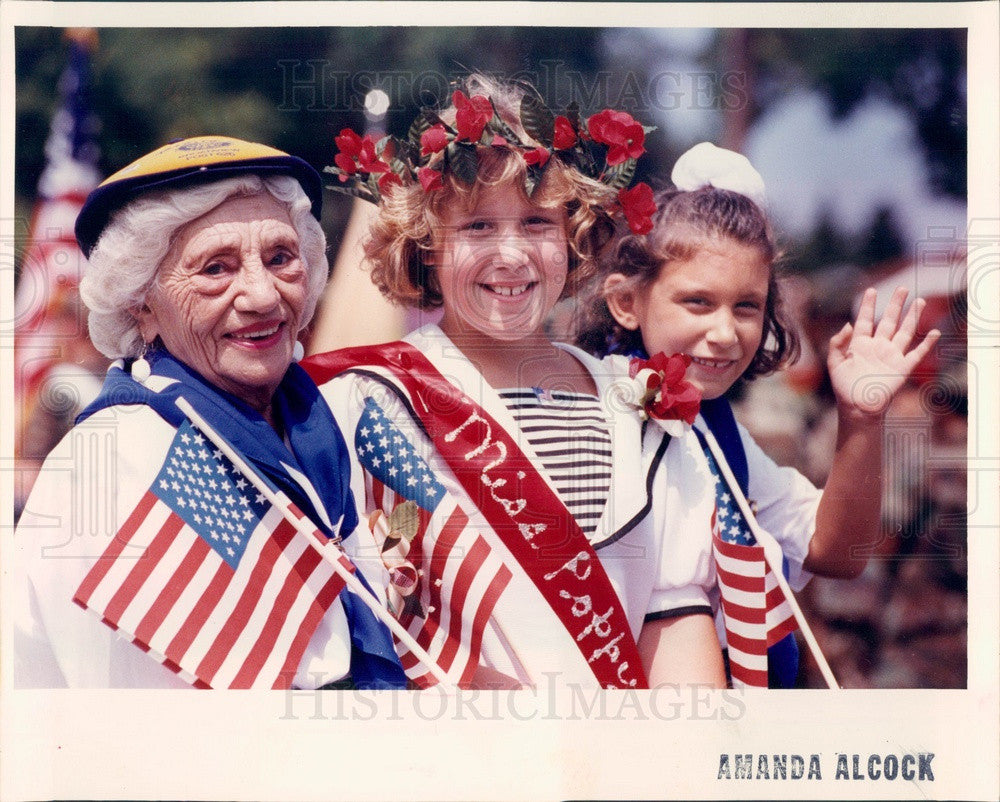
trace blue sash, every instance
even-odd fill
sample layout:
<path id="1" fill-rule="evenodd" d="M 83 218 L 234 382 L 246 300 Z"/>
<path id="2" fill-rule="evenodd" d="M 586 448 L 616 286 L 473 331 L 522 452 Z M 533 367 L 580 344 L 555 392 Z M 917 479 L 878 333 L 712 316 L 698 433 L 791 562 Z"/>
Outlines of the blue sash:
<path id="1" fill-rule="evenodd" d="M 702 401 L 700 409 L 701 415 L 716 439 L 744 495 L 749 499 L 749 470 L 746 455 L 729 401 L 724 396 L 714 399 Z M 786 636 L 768 649 L 768 679 L 770 688 L 793 688 L 798 674 L 799 660 L 798 646 L 793 633 Z M 786 558 L 782 568 L 787 579 L 789 571 Z"/>

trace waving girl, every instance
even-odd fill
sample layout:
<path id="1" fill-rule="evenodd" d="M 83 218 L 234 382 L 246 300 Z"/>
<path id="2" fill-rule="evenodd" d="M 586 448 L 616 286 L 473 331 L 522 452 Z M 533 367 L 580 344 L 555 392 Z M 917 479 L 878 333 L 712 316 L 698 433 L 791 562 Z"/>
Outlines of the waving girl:
<path id="1" fill-rule="evenodd" d="M 835 456 L 826 487 L 822 492 L 794 469 L 776 465 L 734 419 L 724 395 L 735 382 L 771 373 L 796 355 L 795 337 L 783 321 L 774 265 L 777 253 L 764 205 L 764 183 L 745 157 L 703 142 L 681 156 L 672 174 L 676 189 L 660 192 L 653 227 L 648 233 L 627 236 L 619 241 L 605 271 L 592 322 L 577 341 L 592 353 L 682 353 L 691 360 L 686 377 L 701 390 L 703 400 L 695 431 L 712 430 L 723 445 L 744 494 L 755 503 L 757 521 L 781 543 L 790 585 L 798 590 L 813 573 L 834 577 L 857 577 L 866 562 L 864 546 L 876 537 L 880 511 L 883 416 L 893 397 L 940 336 L 936 329 L 914 345 L 916 326 L 925 301 L 917 299 L 904 316 L 905 289 L 895 291 L 879 323 L 875 322 L 876 291 L 865 292 L 856 322 L 846 325 L 830 342 L 828 366 L 837 402 L 839 426 Z M 726 486 L 721 481 L 718 503 L 719 528 L 734 542 L 748 542 L 751 538 Z M 795 676 L 772 677 L 772 684 L 788 685 Z"/>

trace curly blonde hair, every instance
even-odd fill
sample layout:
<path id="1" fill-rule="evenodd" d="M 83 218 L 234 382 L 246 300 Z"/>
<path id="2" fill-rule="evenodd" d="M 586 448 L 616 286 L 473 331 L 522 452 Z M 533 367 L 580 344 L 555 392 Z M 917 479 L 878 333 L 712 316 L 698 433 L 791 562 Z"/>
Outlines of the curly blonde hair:
<path id="1" fill-rule="evenodd" d="M 395 187 L 382 195 L 377 216 L 372 224 L 364 249 L 372 280 L 387 299 L 396 304 L 426 309 L 441 307 L 442 297 L 438 277 L 428 258 L 438 244 L 435 235 L 441 231 L 446 212 L 457 205 L 467 211 L 475 206 L 483 187 L 511 185 L 529 202 L 543 208 L 565 207 L 567 212 L 568 278 L 561 297 L 568 297 L 595 274 L 597 257 L 614 234 L 614 225 L 606 209 L 615 200 L 616 191 L 552 157 L 547 165 L 542 179 L 530 196 L 524 186 L 528 166 L 521 151 L 503 146 L 478 146 L 478 178 L 470 186 L 447 170 L 442 174 L 442 189 L 426 192 L 417 182 Z M 521 100 L 527 90 L 519 85 L 502 83 L 480 74 L 467 77 L 462 88 L 469 94 L 489 95 L 497 112 L 526 144 L 538 144 L 521 127 L 519 111 Z M 455 116 L 454 106 L 442 110 L 440 117 L 451 124 Z M 430 166 L 439 168 L 441 163 L 432 161 Z"/>

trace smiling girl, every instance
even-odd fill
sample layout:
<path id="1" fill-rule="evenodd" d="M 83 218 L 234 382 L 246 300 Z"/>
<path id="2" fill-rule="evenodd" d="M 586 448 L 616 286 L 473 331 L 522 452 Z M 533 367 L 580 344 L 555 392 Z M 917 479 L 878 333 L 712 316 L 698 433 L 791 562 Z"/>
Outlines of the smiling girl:
<path id="1" fill-rule="evenodd" d="M 915 345 L 913 341 L 924 301 L 918 298 L 903 315 L 907 292 L 901 288 L 892 295 L 881 321 L 875 325 L 876 291 L 865 292 L 856 322 L 846 325 L 830 342 L 828 366 L 837 403 L 838 435 L 832 469 L 822 493 L 794 469 L 777 466 L 734 419 L 723 396 L 735 382 L 771 373 L 795 357 L 798 343 L 783 319 L 774 264 L 778 255 L 764 207 L 763 180 L 743 156 L 702 142 L 682 156 L 671 175 L 677 188 L 660 193 L 654 225 L 648 234 L 622 237 L 608 262 L 591 324 L 577 340 L 592 353 L 679 353 L 691 358 L 686 377 L 702 392 L 702 415 L 695 425 L 697 430 L 713 429 L 721 442 L 730 433 L 730 462 L 743 462 L 743 491 L 756 505 L 758 522 L 781 543 L 791 586 L 799 590 L 813 573 L 834 577 L 855 577 L 864 569 L 868 545 L 877 539 L 880 508 L 883 417 L 893 397 L 940 336 L 935 329 Z M 720 499 L 720 512 L 729 501 Z"/>
<path id="2" fill-rule="evenodd" d="M 427 324 L 397 343 L 320 355 L 306 363 L 353 444 L 357 463 L 352 474 L 357 505 L 368 515 L 373 540 L 358 564 L 383 566 L 387 603 L 457 685 L 476 687 L 643 687 L 664 682 L 722 683 L 722 665 L 704 589 L 672 574 L 678 561 L 662 533 L 710 533 L 712 500 L 684 482 L 705 483 L 696 439 L 681 435 L 665 451 L 640 456 L 642 422 L 613 392 L 622 374 L 573 347 L 552 343 L 544 323 L 555 305 L 593 273 L 595 256 L 613 231 L 609 213 L 623 203 L 633 225 L 642 227 L 641 210 L 625 189 L 633 162 L 643 151 L 644 128 L 625 113 L 606 110 L 584 121 L 550 113 L 532 89 L 473 79 L 453 95 L 453 107 L 418 119 L 419 155 L 398 142 L 380 149 L 345 130 L 337 163 L 342 178 L 380 205 L 366 250 L 375 283 L 390 300 L 424 310 L 441 308 L 440 324 Z M 662 462 L 677 483 L 669 498 L 653 506 L 649 479 Z M 432 683 L 426 669 L 404 650 L 401 661 L 416 686 Z M 587 126 L 587 147 L 607 145 L 603 168 L 592 168 L 581 135 Z"/>

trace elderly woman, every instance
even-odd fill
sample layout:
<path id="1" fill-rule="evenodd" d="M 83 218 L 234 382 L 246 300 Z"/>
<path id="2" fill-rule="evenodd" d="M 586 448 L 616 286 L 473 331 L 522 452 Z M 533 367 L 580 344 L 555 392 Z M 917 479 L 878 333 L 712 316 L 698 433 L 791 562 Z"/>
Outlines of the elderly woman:
<path id="1" fill-rule="evenodd" d="M 47 458 L 14 536 L 24 584 L 15 616 L 15 683 L 22 687 L 401 687 L 405 682 L 389 634 L 323 557 L 340 538 L 349 551 L 358 519 L 351 497 L 344 441 L 316 388 L 294 361 L 302 354 L 297 338 L 309 322 L 327 278 L 325 239 L 319 223 L 321 178 L 306 162 L 269 147 L 224 137 L 201 137 L 173 143 L 141 158 L 107 180 L 89 197 L 76 223 L 77 239 L 90 264 L 81 285 L 92 341 L 113 363 L 101 394 Z"/>

